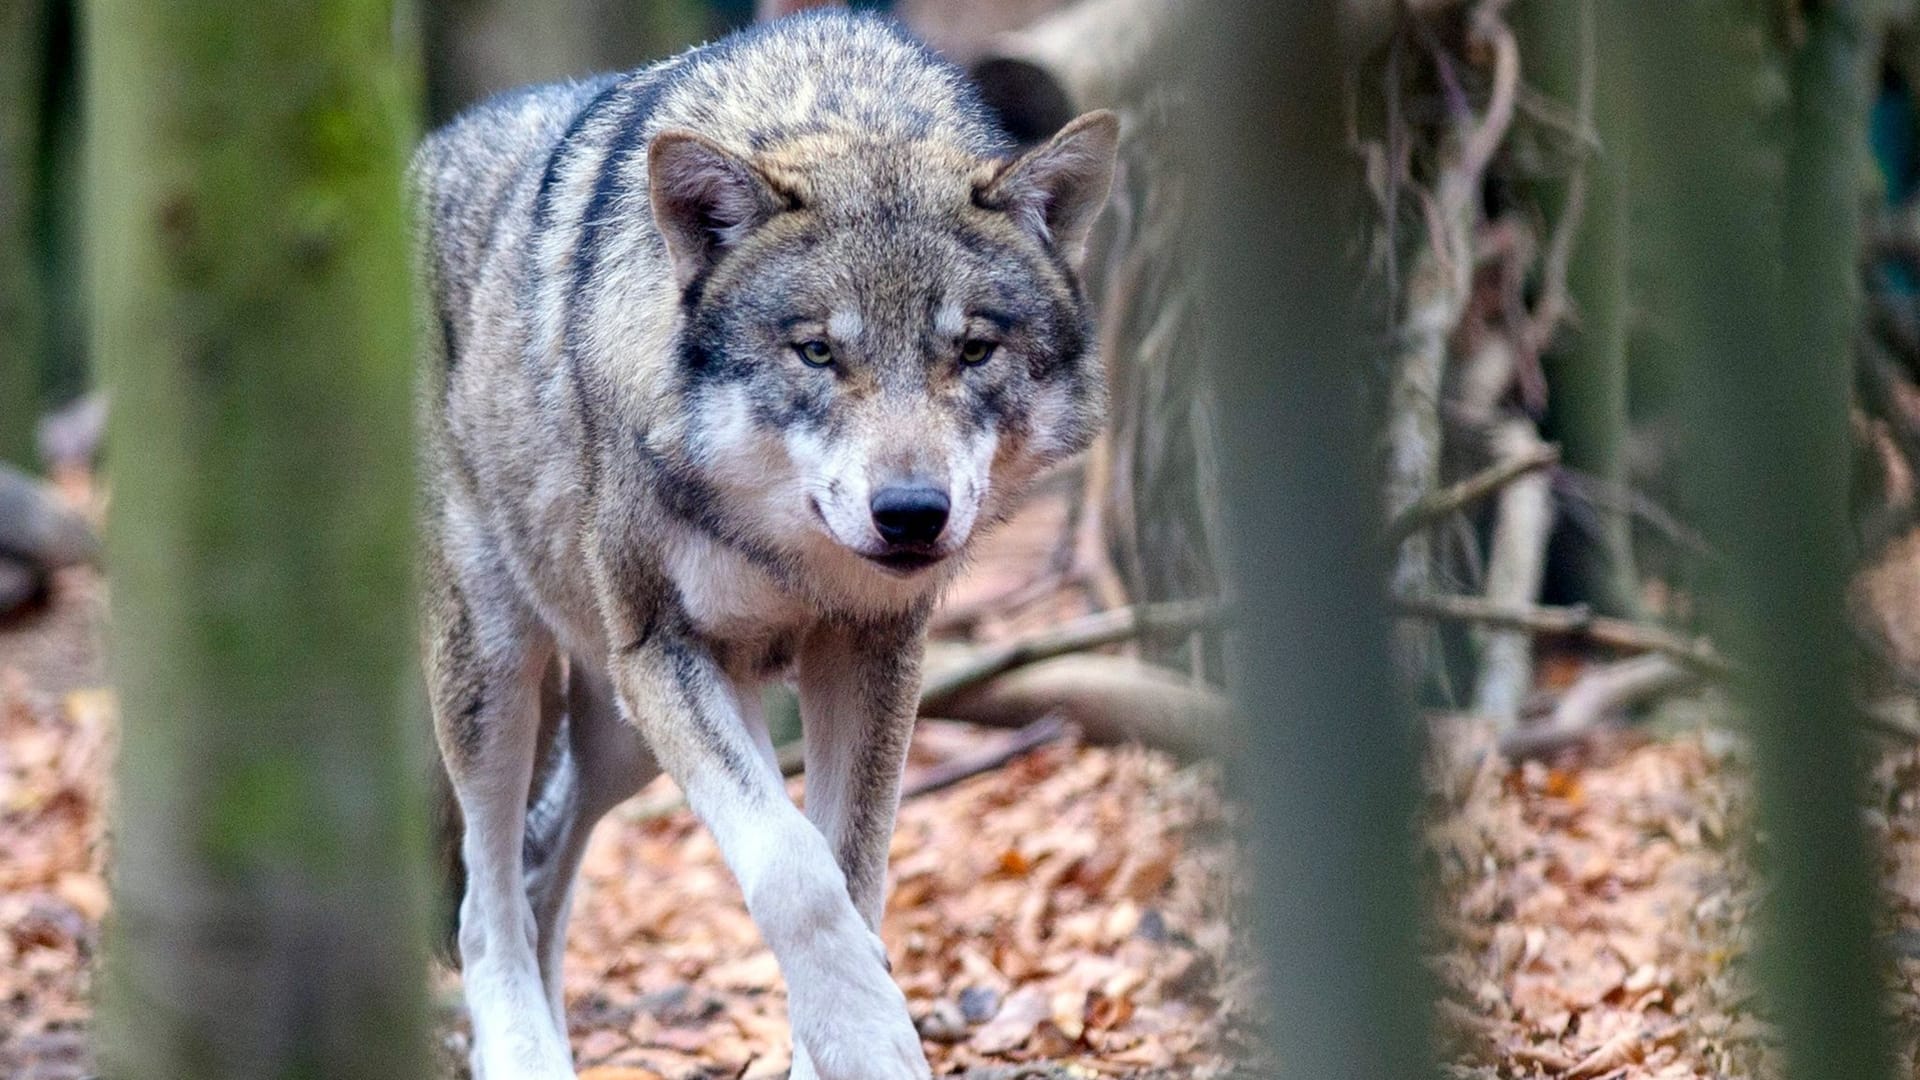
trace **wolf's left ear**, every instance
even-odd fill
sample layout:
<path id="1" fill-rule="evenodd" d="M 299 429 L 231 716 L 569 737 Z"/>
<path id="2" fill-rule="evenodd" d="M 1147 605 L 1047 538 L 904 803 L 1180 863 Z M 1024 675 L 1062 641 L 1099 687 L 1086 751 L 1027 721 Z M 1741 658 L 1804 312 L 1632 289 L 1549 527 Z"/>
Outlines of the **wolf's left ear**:
<path id="1" fill-rule="evenodd" d="M 666 243 L 677 283 L 683 288 L 711 267 L 721 251 L 776 214 L 783 205 L 767 181 L 749 162 L 714 142 L 687 130 L 667 130 L 655 135 L 648 150 L 649 192 L 654 220 Z"/>
<path id="2" fill-rule="evenodd" d="M 982 204 L 1012 212 L 1023 225 L 1062 252 L 1077 267 L 1089 229 L 1106 203 L 1115 166 L 1119 135 L 1119 118 L 1111 111 L 1099 110 L 1081 115 L 1068 123 L 1049 142 L 1024 154 L 999 170 L 979 193 Z"/>

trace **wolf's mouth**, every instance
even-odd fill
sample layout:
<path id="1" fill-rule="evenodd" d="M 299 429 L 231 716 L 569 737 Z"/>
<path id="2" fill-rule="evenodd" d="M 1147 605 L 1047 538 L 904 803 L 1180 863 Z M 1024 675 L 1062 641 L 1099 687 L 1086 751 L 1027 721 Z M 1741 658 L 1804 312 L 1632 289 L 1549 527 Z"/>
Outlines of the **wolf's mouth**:
<path id="1" fill-rule="evenodd" d="M 888 570 L 905 575 L 916 573 L 943 561 L 944 555 L 921 550 L 905 549 L 876 554 L 864 554 L 868 560 Z"/>

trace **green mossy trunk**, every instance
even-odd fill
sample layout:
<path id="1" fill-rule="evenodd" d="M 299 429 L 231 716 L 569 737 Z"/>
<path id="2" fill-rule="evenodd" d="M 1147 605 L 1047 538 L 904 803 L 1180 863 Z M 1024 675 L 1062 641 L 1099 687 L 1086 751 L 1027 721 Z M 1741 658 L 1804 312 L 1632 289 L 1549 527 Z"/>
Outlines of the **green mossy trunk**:
<path id="1" fill-rule="evenodd" d="M 37 202 L 44 65 L 48 8 L 46 0 L 0 0 L 0 460 L 24 467 L 33 462 L 34 427 L 40 410 L 40 383 L 45 351 L 45 298 L 34 238 Z"/>
<path id="2" fill-rule="evenodd" d="M 1608 24 L 1635 65 L 1635 192 L 1644 195 L 1665 292 L 1644 299 L 1662 307 L 1687 443 L 1676 458 L 1692 513 L 1720 556 L 1710 599 L 1714 633 L 1745 674 L 1735 687 L 1753 730 L 1762 856 L 1770 881 L 1756 954 L 1768 1011 L 1782 1034 L 1788 1075 L 1796 1080 L 1873 1080 L 1891 1075 L 1890 1040 L 1880 988 L 1886 971 L 1873 939 L 1875 885 L 1861 820 L 1861 722 L 1850 694 L 1844 593 L 1850 568 L 1848 402 L 1856 303 L 1867 44 L 1850 3 L 1809 4 L 1804 35 L 1789 57 L 1786 110 L 1770 113 L 1759 94 L 1772 52 L 1749 4 L 1720 0 L 1621 10 Z"/>
<path id="3" fill-rule="evenodd" d="M 223 0 L 193 3 L 99 0 L 87 6 L 91 266 L 95 269 L 95 336 L 111 392 L 113 656 L 125 711 L 115 810 L 114 905 L 99 1026 L 101 1073 L 112 1080 L 389 1079 L 426 1076 L 424 821 L 412 606 L 411 290 L 402 170 L 412 135 L 418 56 L 383 0 Z"/>
<path id="4" fill-rule="evenodd" d="M 1387 337 L 1356 312 L 1363 274 L 1353 259 L 1365 191 L 1359 163 L 1348 147 L 1342 98 L 1346 72 L 1334 5 L 1243 0 L 1196 18 L 1184 71 L 1194 73 L 1200 140 L 1179 158 L 1192 166 L 1201 224 L 1196 247 L 1213 378 L 1221 408 L 1223 502 L 1237 617 L 1228 671 L 1244 722 L 1223 759 L 1235 792 L 1247 801 L 1254 923 L 1269 966 L 1266 983 L 1281 1076 L 1320 1080 L 1410 1078 L 1429 1073 L 1422 980 L 1414 944 L 1420 913 L 1412 856 L 1416 748 L 1388 652 L 1389 621 L 1380 584 L 1385 579 L 1368 450 L 1371 430 L 1359 387 L 1371 344 Z"/>

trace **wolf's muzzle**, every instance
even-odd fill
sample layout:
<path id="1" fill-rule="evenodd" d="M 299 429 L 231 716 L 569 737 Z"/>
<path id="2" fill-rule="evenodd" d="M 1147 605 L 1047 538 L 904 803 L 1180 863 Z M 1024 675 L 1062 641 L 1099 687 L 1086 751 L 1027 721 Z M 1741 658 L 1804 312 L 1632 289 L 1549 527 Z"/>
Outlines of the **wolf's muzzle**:
<path id="1" fill-rule="evenodd" d="M 874 493 L 869 504 L 876 531 L 891 548 L 930 549 L 939 538 L 949 517 L 950 501 L 945 491 L 925 485 L 885 486 Z"/>

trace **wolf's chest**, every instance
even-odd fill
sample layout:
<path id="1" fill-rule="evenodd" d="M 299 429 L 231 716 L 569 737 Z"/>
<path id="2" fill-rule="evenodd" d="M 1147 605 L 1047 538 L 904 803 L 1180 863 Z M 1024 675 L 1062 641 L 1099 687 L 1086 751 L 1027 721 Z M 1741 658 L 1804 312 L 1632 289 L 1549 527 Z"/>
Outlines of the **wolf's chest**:
<path id="1" fill-rule="evenodd" d="M 677 539 L 668 550 L 665 569 L 676 586 L 684 612 L 702 634 L 715 641 L 743 643 L 793 637 L 813 618 L 808 606 L 757 565 L 727 547 L 704 535 L 692 535 Z"/>

